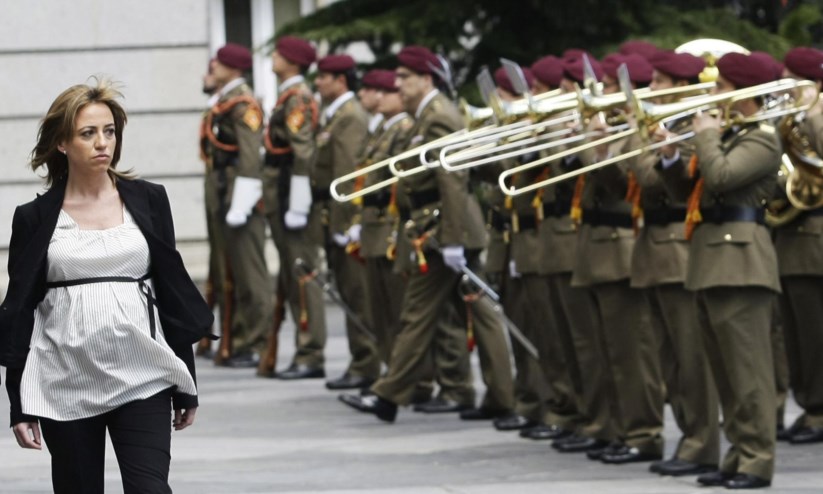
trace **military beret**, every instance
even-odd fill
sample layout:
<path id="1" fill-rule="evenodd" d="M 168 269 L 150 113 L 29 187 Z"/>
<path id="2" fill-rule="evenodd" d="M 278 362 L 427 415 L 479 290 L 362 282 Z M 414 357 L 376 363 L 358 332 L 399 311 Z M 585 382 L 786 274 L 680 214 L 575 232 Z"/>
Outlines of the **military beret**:
<path id="1" fill-rule="evenodd" d="M 516 92 L 508 75 L 504 68 L 500 67 L 494 72 L 494 79 L 497 86 L 501 87 L 510 93 L 516 95 L 522 95 Z M 534 77 L 531 70 L 523 66 L 522 70 L 528 86 L 531 90 L 534 82 Z"/>
<path id="2" fill-rule="evenodd" d="M 582 83 L 584 79 L 584 61 L 582 57 L 572 57 L 564 58 L 563 63 L 563 71 L 564 77 L 577 82 Z M 595 73 L 596 78 L 598 81 L 602 79 L 603 74 L 603 70 L 600 63 L 593 57 L 589 57 L 589 60 Z"/>
<path id="3" fill-rule="evenodd" d="M 216 58 L 219 62 L 228 67 L 246 71 L 252 67 L 252 56 L 250 50 L 241 45 L 233 43 L 229 43 L 217 50 Z"/>
<path id="4" fill-rule="evenodd" d="M 573 58 L 580 58 L 584 55 L 589 56 L 590 60 L 594 60 L 596 58 L 592 54 L 585 50 L 577 48 L 569 48 L 564 51 L 561 57 L 562 59 Z"/>
<path id="5" fill-rule="evenodd" d="M 329 55 L 318 60 L 317 67 L 318 71 L 332 73 L 342 73 L 354 68 L 355 66 L 355 61 L 350 55 Z"/>
<path id="6" fill-rule="evenodd" d="M 615 79 L 617 78 L 617 71 L 620 65 L 626 64 L 631 82 L 638 84 L 647 84 L 651 82 L 653 69 L 652 65 L 642 56 L 638 54 L 620 55 L 622 54 L 611 54 L 603 59 L 602 65 L 604 73 Z"/>
<path id="7" fill-rule="evenodd" d="M 813 80 L 823 80 L 823 51 L 817 49 L 806 47 L 797 47 L 790 50 L 786 55 L 784 59 L 784 63 L 787 69 L 798 76 Z"/>
<path id="8" fill-rule="evenodd" d="M 277 52 L 292 63 L 306 67 L 310 66 L 316 59 L 316 52 L 313 46 L 307 40 L 292 36 L 285 36 L 278 39 L 275 45 Z"/>
<path id="9" fill-rule="evenodd" d="M 534 76 L 543 83 L 553 87 L 559 87 L 563 74 L 563 67 L 561 59 L 554 56 L 550 55 L 541 58 L 532 64 L 531 69 Z"/>
<path id="10" fill-rule="evenodd" d="M 777 80 L 782 77 L 783 69 L 783 64 L 778 61 L 768 53 L 760 51 L 753 51 L 749 56 L 755 57 L 761 59 L 765 62 L 772 68 L 773 74 L 773 80 Z"/>
<path id="11" fill-rule="evenodd" d="M 735 52 L 731 52 L 724 55 L 717 61 L 716 65 L 721 76 L 727 80 L 737 88 L 743 88 L 766 83 L 774 80 L 774 67 L 767 61 L 762 58 L 755 56 L 747 55 Z"/>
<path id="12" fill-rule="evenodd" d="M 412 45 L 403 48 L 397 55 L 399 65 L 406 67 L 419 74 L 433 74 L 432 67 L 440 67 L 440 60 L 428 49 L 421 46 Z"/>
<path id="13" fill-rule="evenodd" d="M 361 82 L 363 87 L 366 87 L 389 92 L 396 92 L 398 89 L 395 84 L 395 72 L 391 70 L 374 69 L 367 72 L 363 77 Z"/>
<path id="14" fill-rule="evenodd" d="M 676 80 L 688 80 L 697 78 L 705 67 L 706 63 L 704 59 L 687 53 L 677 53 L 673 51 L 661 51 L 656 52 L 649 61 L 654 69 L 671 77 Z"/>
<path id="15" fill-rule="evenodd" d="M 624 55 L 635 54 L 639 55 L 648 60 L 652 56 L 659 51 L 659 48 L 653 44 L 649 42 L 641 40 L 629 40 L 620 45 L 619 52 Z"/>

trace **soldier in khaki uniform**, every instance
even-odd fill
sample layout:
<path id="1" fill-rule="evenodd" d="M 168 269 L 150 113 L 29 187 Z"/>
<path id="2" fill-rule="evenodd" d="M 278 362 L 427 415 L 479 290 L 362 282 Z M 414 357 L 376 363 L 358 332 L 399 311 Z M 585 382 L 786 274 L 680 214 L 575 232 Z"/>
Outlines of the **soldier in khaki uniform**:
<path id="1" fill-rule="evenodd" d="M 209 96 L 209 101 L 207 107 L 202 116 L 199 139 L 200 158 L 204 163 L 205 167 L 204 182 L 204 197 L 207 231 L 209 246 L 209 267 L 205 297 L 211 307 L 217 306 L 220 316 L 221 335 L 226 329 L 230 332 L 231 322 L 231 316 L 229 312 L 232 304 L 231 282 L 228 278 L 228 270 L 227 255 L 221 226 L 223 219 L 219 213 L 219 202 L 217 185 L 215 181 L 215 175 L 211 173 L 213 166 L 207 154 L 209 143 L 206 131 L 206 123 L 210 110 L 220 97 L 215 95 L 220 89 L 213 75 L 214 60 L 210 60 L 207 73 L 203 77 L 203 93 Z M 208 338 L 203 338 L 197 348 L 196 355 L 211 359 L 216 357 L 219 361 L 222 357 L 211 349 L 212 340 Z"/>
<path id="2" fill-rule="evenodd" d="M 823 207 L 801 213 L 797 219 L 776 231 L 776 244 L 783 294 L 781 298 L 791 386 L 795 399 L 804 412 L 789 430 L 789 441 L 794 444 L 803 444 L 823 441 L 823 368 L 818 361 L 823 353 L 823 257 Z M 784 59 L 785 69 L 784 76 L 816 81 L 819 92 L 823 78 L 823 51 L 806 47 L 798 47 L 789 51 Z M 802 133 L 818 157 L 823 156 L 823 101 L 819 101 L 816 105 L 807 111 L 801 127 Z"/>
<path id="3" fill-rule="evenodd" d="M 342 299 L 354 312 L 358 318 L 368 329 L 368 334 L 347 317 L 346 329 L 352 361 L 342 376 L 327 383 L 329 389 L 341 389 L 352 386 L 352 380 L 359 381 L 357 387 L 373 382 L 380 374 L 380 363 L 365 294 L 365 269 L 362 262 L 347 252 L 347 245 L 353 241 L 359 241 L 359 232 L 356 219 L 357 207 L 350 203 L 342 203 L 330 200 L 329 186 L 333 179 L 354 171 L 358 163 L 358 157 L 367 139 L 368 123 L 366 114 L 356 99 L 354 92 L 356 81 L 354 60 L 347 55 L 330 55 L 318 60 L 318 75 L 314 81 L 324 106 L 321 115 L 321 125 L 316 135 L 318 154 L 316 166 L 311 181 L 315 199 L 313 207 L 324 219 L 323 231 L 314 232 L 325 246 L 329 267 L 333 274 Z"/>
<path id="4" fill-rule="evenodd" d="M 411 205 L 411 220 L 404 233 L 415 238 L 415 249 L 420 269 L 411 273 L 404 298 L 401 319 L 402 328 L 396 339 L 387 374 L 372 386 L 374 396 L 352 397 L 346 403 L 361 410 L 373 413 L 383 421 L 395 421 L 398 405 L 408 404 L 426 369 L 426 359 L 435 334 L 436 323 L 447 305 L 452 304 L 460 314 L 467 309 L 457 292 L 460 276 L 457 272 L 465 263 L 476 267 L 478 254 L 486 243 L 479 206 L 468 192 L 468 176 L 464 173 L 446 173 L 441 167 L 401 179 L 397 189 L 404 201 Z M 435 88 L 436 72 L 443 69 L 439 60 L 427 49 L 420 47 L 406 47 L 398 54 L 399 66 L 396 72 L 401 95 L 407 110 L 415 111 L 415 124 L 404 148 L 408 149 L 453 132 L 462 126 L 461 118 L 453 104 Z M 501 323 L 489 305 L 476 303 L 467 308 L 472 312 L 472 332 L 477 341 L 484 382 L 489 386 L 482 406 L 488 409 L 511 410 L 513 403 L 508 353 Z M 420 164 L 415 160 L 402 165 L 410 167 Z"/>
<path id="5" fill-rule="evenodd" d="M 774 296 L 780 290 L 776 255 L 768 229 L 764 225 L 764 206 L 774 192 L 781 156 L 781 143 L 773 127 L 756 123 L 737 126 L 722 132 L 719 121 L 708 115 L 699 115 L 694 119 L 696 168 L 701 175 L 689 200 L 687 228 L 694 228 L 690 246 L 686 288 L 697 291 L 699 318 L 724 417 L 723 429 L 731 444 L 717 472 L 701 475 L 697 481 L 704 485 L 721 485 L 735 489 L 764 487 L 770 485 L 774 467 L 776 425 L 775 386 L 770 335 Z M 774 73 L 765 61 L 737 53 L 728 53 L 718 60 L 719 75 L 714 92 L 721 93 L 774 80 Z M 760 102 L 754 99 L 736 101 L 731 109 L 746 117 L 760 112 Z"/>
<path id="6" fill-rule="evenodd" d="M 318 124 L 319 110 L 311 92 L 304 79 L 305 72 L 316 58 L 314 48 L 305 40 L 289 36 L 278 39 L 272 56 L 274 72 L 280 82 L 277 102 L 272 112 L 263 142 L 265 149 L 264 167 L 262 172 L 265 210 L 272 236 L 280 258 L 280 271 L 278 281 L 284 290 L 295 325 L 295 354 L 289 367 L 274 376 L 281 379 L 324 378 L 324 360 L 323 351 L 326 339 L 326 328 L 322 290 L 317 284 L 299 280 L 294 271 L 295 260 L 299 258 L 314 266 L 319 264 L 319 246 L 310 236 L 311 226 L 320 222 L 319 216 L 311 211 L 312 201 L 309 176 L 313 168 L 316 155 L 314 132 Z"/>
<path id="7" fill-rule="evenodd" d="M 610 419 L 615 441 L 609 446 L 586 452 L 589 458 L 617 464 L 661 459 L 663 450 L 663 388 L 656 341 L 649 323 L 647 305 L 641 294 L 630 287 L 630 268 L 634 239 L 632 207 L 626 200 L 628 184 L 628 164 L 624 161 L 578 177 L 572 213 L 576 217 L 578 203 L 581 223 L 571 286 L 586 287 L 594 305 L 599 335 L 602 341 L 602 359 L 608 370 L 604 391 L 608 394 L 611 407 Z M 630 149 L 630 142 L 625 139 L 581 153 L 581 161 L 585 165 L 624 153 Z M 632 74 L 630 67 L 630 75 L 635 83 L 641 80 L 642 69 Z M 590 130 L 606 124 L 596 117 L 591 123 Z M 567 70 L 578 69 L 575 62 Z M 609 86 L 609 93 L 618 90 Z"/>
<path id="8" fill-rule="evenodd" d="M 697 315 L 695 295 L 684 288 L 689 246 L 685 236 L 686 203 L 693 181 L 682 164 L 690 162 L 691 152 L 688 143 L 666 145 L 631 162 L 631 168 L 636 185 L 630 198 L 635 205 L 634 214 L 643 218 L 632 256 L 631 287 L 644 290 L 651 312 L 652 327 L 661 344 L 661 363 L 668 396 L 677 425 L 683 433 L 672 459 L 653 463 L 649 469 L 663 475 L 692 475 L 716 470 L 719 459 L 718 399 L 705 353 Z M 653 69 L 651 90 L 660 90 L 697 83 L 705 64 L 704 60 L 689 54 L 661 51 L 650 59 Z M 658 128 L 653 135 L 655 141 L 664 141 L 688 130 L 679 124 L 675 129 Z M 654 103 L 671 103 L 672 97 Z M 642 146 L 638 137 L 632 145 Z"/>
<path id="9" fill-rule="evenodd" d="M 233 276 L 236 308 L 232 322 L 232 342 L 233 356 L 225 364 L 236 367 L 253 367 L 257 365 L 257 354 L 262 350 L 272 318 L 273 306 L 273 292 L 264 256 L 265 221 L 257 206 L 262 194 L 260 175 L 260 144 L 262 125 L 262 112 L 242 74 L 251 67 L 251 55 L 247 48 L 234 44 L 229 44 L 218 50 L 214 67 L 214 76 L 221 88 L 217 102 L 211 109 L 206 133 L 209 141 L 206 154 L 213 166 L 209 179 L 216 183 L 219 194 L 219 213 L 224 220 L 221 227 L 225 236 L 230 268 Z"/>

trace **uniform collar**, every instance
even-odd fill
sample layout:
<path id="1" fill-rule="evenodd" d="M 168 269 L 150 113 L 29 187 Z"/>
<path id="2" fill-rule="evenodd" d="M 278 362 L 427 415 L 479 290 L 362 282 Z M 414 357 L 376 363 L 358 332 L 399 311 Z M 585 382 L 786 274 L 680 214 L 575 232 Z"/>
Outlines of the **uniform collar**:
<path id="1" fill-rule="evenodd" d="M 332 119 L 334 115 L 340 107 L 348 101 L 355 97 L 355 95 L 352 91 L 348 91 L 338 97 L 326 108 L 324 113 L 326 117 L 327 121 Z"/>
<path id="2" fill-rule="evenodd" d="M 278 93 L 282 94 L 284 92 L 290 88 L 298 84 L 303 83 L 305 79 L 303 75 L 298 74 L 287 79 L 282 82 L 278 87 Z"/>
<path id="3" fill-rule="evenodd" d="M 244 78 L 240 77 L 235 79 L 231 81 L 221 88 L 218 94 L 218 100 L 224 96 L 237 87 L 241 86 L 243 84 L 247 82 Z"/>
<path id="4" fill-rule="evenodd" d="M 373 134 L 377 131 L 381 124 L 384 120 L 384 115 L 377 113 L 370 117 L 368 124 L 368 130 L 369 134 Z"/>
<path id="5" fill-rule="evenodd" d="M 425 108 L 433 98 L 439 94 L 439 90 L 434 89 L 424 96 L 424 97 L 421 101 L 415 113 L 415 119 L 419 119 L 421 115 Z"/>
<path id="6" fill-rule="evenodd" d="M 383 130 L 387 130 L 395 124 L 409 115 L 405 112 L 401 112 L 386 120 L 383 124 Z"/>

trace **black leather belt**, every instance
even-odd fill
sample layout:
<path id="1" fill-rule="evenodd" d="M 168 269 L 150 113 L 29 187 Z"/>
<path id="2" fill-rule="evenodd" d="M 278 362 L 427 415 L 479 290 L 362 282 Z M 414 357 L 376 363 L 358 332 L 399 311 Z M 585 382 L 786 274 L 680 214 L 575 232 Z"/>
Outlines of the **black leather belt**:
<path id="1" fill-rule="evenodd" d="M 328 188 L 311 188 L 312 196 L 313 201 L 327 201 L 331 199 L 330 192 Z"/>
<path id="2" fill-rule="evenodd" d="M 718 206 L 701 210 L 700 211 L 704 222 L 718 223 L 731 222 L 754 222 L 760 224 L 765 224 L 765 210 L 761 208 L 742 206 Z"/>
<path id="3" fill-rule="evenodd" d="M 686 208 L 656 208 L 643 211 L 644 225 L 652 225 L 663 226 L 672 223 L 681 223 L 685 221 L 687 213 Z"/>
<path id="4" fill-rule="evenodd" d="M 511 230 L 511 218 L 498 212 L 494 210 L 490 209 L 488 214 L 487 223 L 493 230 L 500 232 L 505 232 Z"/>
<path id="5" fill-rule="evenodd" d="M 612 212 L 594 209 L 583 209 L 582 222 L 584 224 L 588 224 L 592 226 L 606 226 L 626 228 L 633 228 L 633 223 L 632 218 L 629 214 Z"/>
<path id="6" fill-rule="evenodd" d="M 385 196 L 385 194 L 368 194 L 362 197 L 362 205 L 365 207 L 374 207 L 380 209 L 384 209 L 389 206 L 390 198 Z"/>
<path id="7" fill-rule="evenodd" d="M 439 189 L 430 189 L 423 191 L 417 191 L 409 193 L 409 199 L 413 210 L 419 209 L 427 205 L 441 201 L 440 200 Z"/>
<path id="8" fill-rule="evenodd" d="M 571 210 L 571 206 L 570 202 L 548 202 L 543 204 L 543 211 L 544 217 L 554 216 L 559 217 L 565 216 L 569 214 Z"/>
<path id="9" fill-rule="evenodd" d="M 531 214 L 520 214 L 518 216 L 517 223 L 518 231 L 534 230 L 537 229 L 538 224 L 536 216 Z"/>
<path id="10" fill-rule="evenodd" d="M 801 216 L 823 216 L 823 208 L 819 208 L 815 209 L 809 210 L 801 212 Z"/>

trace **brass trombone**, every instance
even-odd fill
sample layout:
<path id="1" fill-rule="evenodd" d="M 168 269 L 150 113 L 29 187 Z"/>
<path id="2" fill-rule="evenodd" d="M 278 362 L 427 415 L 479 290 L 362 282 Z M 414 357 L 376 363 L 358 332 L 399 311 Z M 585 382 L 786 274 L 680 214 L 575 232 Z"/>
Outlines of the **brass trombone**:
<path id="1" fill-rule="evenodd" d="M 723 125 L 727 127 L 734 124 L 742 124 L 772 119 L 807 110 L 817 101 L 804 103 L 797 100 L 792 108 L 761 112 L 750 117 L 731 116 L 731 107 L 736 101 L 790 91 L 805 87 L 815 87 L 812 81 L 799 81 L 792 79 L 781 80 L 720 94 L 692 98 L 676 103 L 655 105 L 645 101 L 640 101 L 627 94 L 627 101 L 632 102 L 638 127 L 627 130 L 515 167 L 500 174 L 498 181 L 503 193 L 510 196 L 517 196 L 541 188 L 549 186 L 639 155 L 665 145 L 688 139 L 694 136 L 693 132 L 686 133 L 666 142 L 650 144 L 629 152 L 541 181 L 519 188 L 507 184 L 507 179 L 514 174 L 572 155 L 591 148 L 623 139 L 639 133 L 647 140 L 648 130 L 652 126 L 670 121 L 691 117 L 699 111 L 718 109 L 722 105 Z M 625 93 L 628 87 L 623 76 L 620 81 Z"/>

